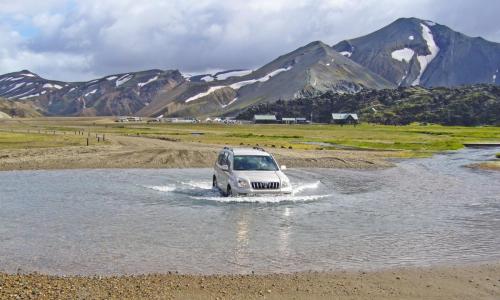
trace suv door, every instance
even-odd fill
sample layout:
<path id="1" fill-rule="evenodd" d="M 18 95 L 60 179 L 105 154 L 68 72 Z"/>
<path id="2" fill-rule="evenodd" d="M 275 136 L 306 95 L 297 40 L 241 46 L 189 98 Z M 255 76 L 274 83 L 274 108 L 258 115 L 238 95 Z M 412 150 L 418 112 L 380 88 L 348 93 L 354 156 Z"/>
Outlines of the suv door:
<path id="1" fill-rule="evenodd" d="M 221 166 L 223 162 L 224 154 L 224 152 L 220 152 L 216 161 L 214 165 L 214 172 L 216 177 L 217 185 L 220 189 L 222 187 L 221 183 L 222 177 L 222 173 Z"/>
<path id="2" fill-rule="evenodd" d="M 225 171 L 221 169 L 220 168 L 221 174 L 221 186 L 223 190 L 226 190 L 229 180 L 229 175 L 230 171 Z M 230 167 L 229 162 L 229 152 L 225 151 L 224 154 L 221 164 L 221 168 L 223 164 L 224 165 L 228 166 L 228 168 Z"/>
<path id="3" fill-rule="evenodd" d="M 229 152 L 225 151 L 221 152 L 218 158 L 216 165 L 216 174 L 218 187 L 224 190 L 226 189 L 228 181 L 228 178 L 229 172 L 223 171 L 222 168 L 223 165 L 228 165 L 229 167 L 228 160 Z"/>

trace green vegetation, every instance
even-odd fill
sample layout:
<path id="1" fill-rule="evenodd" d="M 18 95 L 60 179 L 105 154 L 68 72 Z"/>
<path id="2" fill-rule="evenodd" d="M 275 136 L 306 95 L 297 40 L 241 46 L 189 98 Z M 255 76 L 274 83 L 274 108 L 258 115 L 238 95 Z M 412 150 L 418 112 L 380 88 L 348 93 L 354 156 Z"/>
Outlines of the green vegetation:
<path id="1" fill-rule="evenodd" d="M 354 94 L 340 94 L 328 92 L 322 95 L 303 98 L 287 101 L 278 101 L 274 103 L 266 103 L 254 106 L 241 113 L 237 118 L 251 120 L 254 114 L 272 113 L 282 117 L 309 117 L 312 113 L 314 121 L 328 123 L 331 119 L 331 112 L 358 113 L 362 122 L 375 123 L 389 125 L 407 125 L 415 122 L 451 125 L 475 126 L 480 125 L 500 125 L 500 86 L 494 85 L 475 85 L 455 88 L 435 88 L 427 89 L 420 87 L 411 87 L 388 90 L 367 90 Z"/>
<path id="2" fill-rule="evenodd" d="M 20 149 L 43 148 L 55 147 L 72 146 L 85 145 L 87 140 L 82 137 L 79 137 L 67 135 L 61 135 L 59 134 L 55 135 L 51 134 L 19 132 L 0 132 L 0 150 L 5 149 Z"/>
<path id="3" fill-rule="evenodd" d="M 79 136 L 74 136 L 74 131 L 83 131 L 92 133 L 137 136 L 183 142 L 192 142 L 196 143 L 241 146 L 259 146 L 271 148 L 316 149 L 354 149 L 392 151 L 391 156 L 418 156 L 429 155 L 438 151 L 455 150 L 463 147 L 463 143 L 492 142 L 500 142 L 500 127 L 468 127 L 433 125 L 412 124 L 404 126 L 393 126 L 369 124 L 363 124 L 355 126 L 321 125 L 252 125 L 195 124 L 137 123 L 116 123 L 109 119 L 87 118 L 44 118 L 42 119 L 24 119 L 22 123 L 12 121 L 4 121 L 10 128 L 26 130 L 28 128 L 34 130 L 55 130 L 60 137 L 66 131 L 66 137 L 76 137 L 77 141 Z"/>
<path id="4" fill-rule="evenodd" d="M 500 159 L 500 153 L 497 153 L 496 156 L 496 158 Z"/>

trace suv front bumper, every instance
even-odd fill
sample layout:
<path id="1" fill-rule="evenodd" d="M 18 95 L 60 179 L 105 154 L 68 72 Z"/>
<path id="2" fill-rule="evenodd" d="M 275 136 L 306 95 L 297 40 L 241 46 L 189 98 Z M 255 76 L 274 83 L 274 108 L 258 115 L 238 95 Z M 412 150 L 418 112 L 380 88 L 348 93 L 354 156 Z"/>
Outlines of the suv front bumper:
<path id="1" fill-rule="evenodd" d="M 292 189 L 291 187 L 276 189 L 260 189 L 258 190 L 250 188 L 243 188 L 239 187 L 235 186 L 237 187 L 232 188 L 232 190 L 235 195 L 242 196 L 249 196 L 270 195 L 288 195 L 292 193 Z"/>

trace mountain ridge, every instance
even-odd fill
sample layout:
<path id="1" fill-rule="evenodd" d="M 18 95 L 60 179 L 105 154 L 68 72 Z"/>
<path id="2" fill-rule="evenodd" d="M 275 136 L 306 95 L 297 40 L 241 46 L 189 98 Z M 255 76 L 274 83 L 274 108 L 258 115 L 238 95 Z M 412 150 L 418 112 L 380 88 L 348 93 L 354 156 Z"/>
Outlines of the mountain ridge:
<path id="1" fill-rule="evenodd" d="M 399 86 L 423 85 L 427 87 L 438 86 L 450 87 L 468 84 L 487 83 L 500 84 L 500 79 L 496 75 L 500 66 L 500 44 L 488 41 L 480 37 L 470 37 L 446 26 L 431 21 L 414 18 L 400 18 L 390 24 L 369 34 L 356 38 L 342 41 L 332 46 L 336 50 L 347 55 L 353 60 Z"/>
<path id="2" fill-rule="evenodd" d="M 368 88 L 375 90 L 417 85 L 428 87 L 439 86 L 448 87 L 481 83 L 500 84 L 500 44 L 488 41 L 480 37 L 469 37 L 446 26 L 431 21 L 414 18 L 399 18 L 390 24 L 371 33 L 330 46 L 320 41 L 314 41 L 285 54 L 254 70 L 237 68 L 212 74 L 185 75 L 177 70 L 163 70 L 157 69 L 109 75 L 86 82 L 67 82 L 47 79 L 27 70 L 0 75 L 0 96 L 12 100 L 29 102 L 45 115 L 85 116 L 104 115 L 173 116 L 201 116 L 234 115 L 254 105 L 313 96 L 329 91 L 340 93 L 357 93 Z"/>

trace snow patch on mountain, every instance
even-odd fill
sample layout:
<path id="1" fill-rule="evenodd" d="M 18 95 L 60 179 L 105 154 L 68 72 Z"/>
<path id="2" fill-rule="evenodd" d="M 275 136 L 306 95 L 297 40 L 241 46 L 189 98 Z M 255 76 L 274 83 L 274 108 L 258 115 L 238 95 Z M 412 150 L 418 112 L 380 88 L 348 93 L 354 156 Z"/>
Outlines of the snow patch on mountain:
<path id="1" fill-rule="evenodd" d="M 274 76 L 275 76 L 283 72 L 288 71 L 292 69 L 292 66 L 288 66 L 290 67 L 282 68 L 278 69 L 271 72 L 260 78 L 256 79 L 248 80 L 234 83 L 228 86 L 224 85 L 220 86 L 214 86 L 209 88 L 206 92 L 200 93 L 185 100 L 186 103 L 199 99 L 208 95 L 220 89 L 224 88 L 229 87 L 235 90 L 237 90 L 247 85 L 250 85 L 259 82 L 263 82 L 267 81 Z"/>
<path id="2" fill-rule="evenodd" d="M 292 69 L 292 66 L 290 66 L 286 68 L 281 68 L 273 71 L 260 78 L 256 79 L 243 81 L 234 83 L 230 85 L 231 88 L 236 90 L 241 88 L 241 87 L 259 82 L 264 82 L 281 73 L 284 72 L 288 71 Z"/>
<path id="3" fill-rule="evenodd" d="M 84 97 L 86 97 L 92 94 L 95 94 L 98 90 L 99 89 L 95 89 L 85 94 Z"/>
<path id="4" fill-rule="evenodd" d="M 40 93 L 35 93 L 37 94 L 33 94 L 19 98 L 21 100 L 25 100 L 31 98 L 40 96 Z"/>
<path id="5" fill-rule="evenodd" d="M 30 89 L 29 91 L 24 92 L 20 94 L 12 95 L 14 96 L 9 97 L 9 99 L 18 98 L 19 98 L 26 95 L 31 93 L 35 91 L 36 89 L 37 88 L 32 88 L 34 89 Z"/>
<path id="6" fill-rule="evenodd" d="M 158 80 L 158 78 L 160 77 L 156 76 L 152 78 L 151 78 L 145 82 L 138 83 L 138 86 L 141 88 L 157 80 Z"/>
<path id="7" fill-rule="evenodd" d="M 426 20 L 428 21 L 425 21 L 426 24 L 430 26 L 434 26 L 437 24 L 434 22 L 430 21 Z"/>
<path id="8" fill-rule="evenodd" d="M 210 82 L 214 81 L 214 77 L 211 75 L 207 75 L 203 77 L 199 80 L 201 80 L 206 82 Z"/>
<path id="9" fill-rule="evenodd" d="M 223 73 L 216 74 L 215 76 L 217 80 L 225 80 L 229 78 L 230 77 L 241 77 L 252 73 L 254 71 L 250 70 L 238 70 L 236 71 L 231 71 Z"/>
<path id="10" fill-rule="evenodd" d="M 412 84 L 413 86 L 421 84 L 420 83 L 421 78 L 425 71 L 427 67 L 437 55 L 440 49 L 434 40 L 431 30 L 425 24 L 420 24 L 422 28 L 422 38 L 426 41 L 430 55 L 418 55 L 417 57 L 420 67 L 420 72 L 418 76 Z"/>
<path id="11" fill-rule="evenodd" d="M 238 97 L 235 98 L 228 103 L 224 105 L 221 105 L 222 108 L 224 108 L 231 105 L 232 104 L 238 100 Z"/>
<path id="12" fill-rule="evenodd" d="M 20 76 L 31 77 L 37 77 L 33 74 L 29 73 L 24 73 L 19 75 L 22 75 Z"/>
<path id="13" fill-rule="evenodd" d="M 117 80 L 116 81 L 116 87 L 118 87 L 124 84 L 133 78 L 133 75 L 129 74 L 126 74 L 124 75 Z"/>
<path id="14" fill-rule="evenodd" d="M 62 89 L 63 87 L 59 85 L 55 84 L 54 84 L 47 83 L 43 85 L 42 88 L 46 88 L 53 89 L 53 88 L 58 89 Z"/>
<path id="15" fill-rule="evenodd" d="M 393 51 L 391 54 L 392 58 L 401 62 L 405 62 L 409 63 L 413 57 L 415 53 L 414 50 L 413 50 L 409 48 L 404 48 L 402 49 Z"/>
<path id="16" fill-rule="evenodd" d="M 412 41 L 414 40 L 414 36 L 412 35 L 411 35 L 407 38 Z"/>
<path id="17" fill-rule="evenodd" d="M 26 84 L 24 83 L 17 83 L 19 84 L 15 84 L 15 86 L 7 91 L 2 93 L 4 95 L 9 93 L 15 90 L 16 90 Z"/>
<path id="18" fill-rule="evenodd" d="M 499 69 L 497 69 L 493 75 L 492 78 L 492 83 L 496 83 L 497 75 L 499 71 Z"/>
<path id="19" fill-rule="evenodd" d="M 352 52 L 347 51 L 344 51 L 340 52 L 340 54 L 347 57 L 351 57 L 352 56 Z"/>
<path id="20" fill-rule="evenodd" d="M 110 81 L 114 80 L 118 78 L 118 76 L 108 76 L 110 77 L 106 77 L 106 80 Z"/>
<path id="21" fill-rule="evenodd" d="M 193 76 L 191 74 L 187 74 L 181 73 L 181 75 L 185 80 L 190 81 L 192 81 L 189 79 Z"/>
<path id="22" fill-rule="evenodd" d="M 206 92 L 200 93 L 185 100 L 186 103 L 193 101 L 206 96 L 220 89 L 227 87 L 228 86 L 212 86 L 214 87 L 210 87 Z"/>

